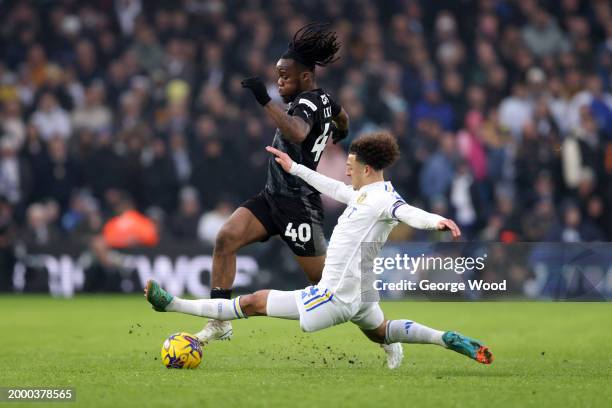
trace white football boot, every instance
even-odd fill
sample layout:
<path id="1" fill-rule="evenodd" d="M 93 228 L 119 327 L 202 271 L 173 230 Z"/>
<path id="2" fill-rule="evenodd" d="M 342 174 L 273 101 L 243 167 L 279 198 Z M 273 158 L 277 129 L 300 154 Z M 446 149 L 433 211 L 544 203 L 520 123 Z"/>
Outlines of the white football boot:
<path id="1" fill-rule="evenodd" d="M 201 331 L 195 334 L 201 344 L 206 344 L 212 341 L 217 340 L 228 340 L 232 338 L 233 332 L 231 322 L 227 321 L 222 321 L 213 319 L 209 319 L 207 323 Z"/>
<path id="2" fill-rule="evenodd" d="M 384 350 L 387 356 L 387 367 L 390 369 L 394 369 L 399 368 L 401 364 L 403 359 L 403 348 L 401 343 L 393 343 L 391 344 L 381 344 L 381 346 Z"/>

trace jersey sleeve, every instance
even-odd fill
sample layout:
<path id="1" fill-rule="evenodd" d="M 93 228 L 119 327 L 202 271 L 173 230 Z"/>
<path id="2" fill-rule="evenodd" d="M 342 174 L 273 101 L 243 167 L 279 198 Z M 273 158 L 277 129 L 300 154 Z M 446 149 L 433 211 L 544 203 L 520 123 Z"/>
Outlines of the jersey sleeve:
<path id="1" fill-rule="evenodd" d="M 388 198 L 386 209 L 383 214 L 389 218 L 397 220 L 410 226 L 417 229 L 430 230 L 436 230 L 439 222 L 445 218 L 442 216 L 428 212 L 408 204 L 401 198 L 401 197 L 396 196 Z"/>
<path id="2" fill-rule="evenodd" d="M 347 204 L 357 192 L 350 186 L 342 182 L 323 175 L 304 166 L 294 162 L 290 170 L 290 174 L 294 175 L 300 178 L 322 193 L 340 202 Z"/>
<path id="3" fill-rule="evenodd" d="M 342 108 L 340 107 L 342 106 L 337 103 L 331 97 L 330 96 L 329 101 L 331 108 L 332 117 L 335 117 L 339 115 Z"/>
<path id="4" fill-rule="evenodd" d="M 293 109 L 292 115 L 297 116 L 301 118 L 312 128 L 314 124 L 315 114 L 319 108 L 317 99 L 316 95 L 310 94 L 301 94 L 297 99 Z"/>

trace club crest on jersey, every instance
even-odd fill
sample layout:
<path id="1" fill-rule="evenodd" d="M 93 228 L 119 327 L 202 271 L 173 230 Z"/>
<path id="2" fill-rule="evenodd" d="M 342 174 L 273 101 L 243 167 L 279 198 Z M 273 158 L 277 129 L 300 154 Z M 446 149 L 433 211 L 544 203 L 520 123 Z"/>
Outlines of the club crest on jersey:
<path id="1" fill-rule="evenodd" d="M 367 196 L 367 194 L 368 193 L 364 192 L 356 199 L 356 201 L 358 204 L 362 204 L 365 200 Z"/>

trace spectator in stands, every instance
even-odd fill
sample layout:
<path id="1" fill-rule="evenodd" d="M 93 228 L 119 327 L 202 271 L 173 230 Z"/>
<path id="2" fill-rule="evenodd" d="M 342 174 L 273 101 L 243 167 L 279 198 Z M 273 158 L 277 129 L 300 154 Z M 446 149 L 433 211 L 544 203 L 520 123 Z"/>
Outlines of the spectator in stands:
<path id="1" fill-rule="evenodd" d="M 563 206 L 560 222 L 552 226 L 547 235 L 546 241 L 559 242 L 584 242 L 599 241 L 602 237 L 600 229 L 587 220 L 584 220 L 579 207 L 573 201 L 566 201 Z"/>
<path id="2" fill-rule="evenodd" d="M 60 107 L 55 96 L 51 93 L 46 93 L 41 96 L 37 109 L 32 116 L 32 122 L 39 132 L 43 140 L 47 141 L 55 137 L 66 139 L 71 136 L 71 124 L 69 116 L 65 110 Z"/>
<path id="3" fill-rule="evenodd" d="M 34 203 L 27 208 L 27 225 L 24 231 L 22 238 L 25 244 L 35 246 L 43 246 L 58 241 L 60 237 L 59 231 L 53 223 L 53 213 L 52 209 L 41 203 Z"/>
<path id="4" fill-rule="evenodd" d="M 548 55 L 555 54 L 568 50 L 569 45 L 563 33 L 554 19 L 547 11 L 542 8 L 536 6 L 531 10 L 526 10 L 529 23 L 522 29 L 522 35 L 525 42 L 530 51 L 537 57 L 543 57 Z"/>
<path id="5" fill-rule="evenodd" d="M 3 138 L 11 138 L 16 150 L 20 151 L 26 139 L 26 126 L 23 120 L 20 104 L 15 100 L 7 100 L 2 106 L 2 110 L 0 114 L 0 132 Z"/>
<path id="6" fill-rule="evenodd" d="M 203 214 L 200 219 L 198 225 L 198 236 L 201 241 L 213 246 L 215 242 L 217 234 L 234 209 L 230 202 L 225 200 L 221 200 L 214 209 Z"/>
<path id="7" fill-rule="evenodd" d="M 476 233 L 479 226 L 479 213 L 482 214 L 484 208 L 480 205 L 480 193 L 476 184 L 468 163 L 466 162 L 459 162 L 449 190 L 449 202 L 453 210 L 453 217 L 456 221 L 466 239 L 472 239 Z"/>
<path id="8" fill-rule="evenodd" d="M 10 291 L 13 286 L 12 277 L 12 273 L 16 259 L 13 247 L 16 233 L 17 233 L 17 227 L 14 221 L 13 212 L 13 207 L 7 199 L 0 195 L 0 292 Z"/>
<path id="9" fill-rule="evenodd" d="M 177 213 L 173 214 L 169 222 L 170 232 L 173 236 L 179 239 L 190 240 L 198 240 L 198 225 L 201 214 L 201 206 L 197 190 L 191 186 L 187 186 L 180 191 L 179 202 L 179 209 Z"/>
<path id="10" fill-rule="evenodd" d="M 418 123 L 418 121 L 424 118 L 435 120 L 437 122 L 446 130 L 454 130 L 454 113 L 451 106 L 441 98 L 440 87 L 438 83 L 434 81 L 424 84 L 424 98 L 417 103 L 412 113 L 414 123 Z"/>
<path id="11" fill-rule="evenodd" d="M 159 239 L 155 224 L 149 219 L 137 211 L 131 198 L 125 193 L 121 193 L 115 209 L 117 215 L 106 222 L 102 231 L 104 242 L 107 246 L 114 248 L 126 248 L 138 246 L 155 246 Z"/>
<path id="12" fill-rule="evenodd" d="M 94 132 L 109 132 L 113 124 L 113 116 L 112 112 L 104 103 L 105 94 L 103 83 L 95 82 L 86 89 L 84 104 L 73 111 L 72 116 L 72 121 L 75 131 L 86 130 Z"/>
<path id="13" fill-rule="evenodd" d="M 442 138 L 439 149 L 430 157 L 427 160 L 420 174 L 420 190 L 426 200 L 432 201 L 435 197 L 446 196 L 447 192 L 451 185 L 455 173 L 456 147 L 454 136 L 449 133 L 445 133 Z"/>
<path id="14" fill-rule="evenodd" d="M 17 143 L 14 138 L 8 137 L 0 137 L 0 195 L 14 206 L 23 204 L 27 202 L 32 189 L 32 176 L 30 168 L 26 160 L 18 156 Z"/>
<path id="15" fill-rule="evenodd" d="M 89 192 L 82 190 L 74 193 L 71 198 L 69 209 L 65 212 L 60 221 L 64 231 L 73 236 L 80 241 L 87 242 L 95 235 L 100 233 L 102 228 L 102 218 L 99 209 L 99 205 L 93 196 Z"/>
<path id="16" fill-rule="evenodd" d="M 72 193 L 80 184 L 79 175 L 80 171 L 76 162 L 70 155 L 66 141 L 58 136 L 48 141 L 48 159 L 42 169 L 42 173 L 38 176 L 42 178 L 36 181 L 44 186 L 40 191 L 42 198 L 51 198 L 56 199 L 63 211 L 67 209 L 70 197 Z"/>
<path id="17" fill-rule="evenodd" d="M 144 202 L 148 206 L 158 206 L 166 212 L 172 212 L 176 205 L 177 196 L 179 189 L 179 182 L 175 167 L 171 157 L 168 156 L 167 148 L 165 142 L 159 138 L 155 138 L 151 143 L 150 156 L 142 169 L 142 180 L 141 180 L 144 198 Z"/>
<path id="18" fill-rule="evenodd" d="M 525 125 L 530 119 L 533 112 L 533 105 L 531 100 L 529 99 L 526 86 L 524 83 L 518 82 L 513 85 L 512 90 L 512 94 L 502 100 L 499 110 L 500 123 L 511 130 L 513 136 L 518 139 L 522 135 L 522 131 Z"/>

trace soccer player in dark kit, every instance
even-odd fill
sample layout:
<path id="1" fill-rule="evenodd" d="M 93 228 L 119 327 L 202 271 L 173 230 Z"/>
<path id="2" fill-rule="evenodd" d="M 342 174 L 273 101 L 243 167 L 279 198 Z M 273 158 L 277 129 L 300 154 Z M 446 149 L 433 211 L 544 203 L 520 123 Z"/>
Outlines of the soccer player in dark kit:
<path id="1" fill-rule="evenodd" d="M 276 63 L 278 91 L 288 108 L 272 101 L 263 82 L 257 76 L 242 80 L 242 86 L 250 90 L 267 115 L 277 126 L 272 146 L 290 156 L 292 160 L 311 169 L 316 169 L 329 137 L 336 143 L 348 135 L 349 118 L 345 110 L 316 84 L 315 67 L 328 65 L 337 59 L 335 55 L 340 47 L 335 33 L 327 30 L 327 24 L 311 23 L 296 32 L 287 50 Z M 322 229 L 323 211 L 319 192 L 297 177 L 283 171 L 280 165 L 272 157 L 268 164 L 266 186 L 260 193 L 246 201 L 231 215 L 218 234 L 213 255 L 212 282 L 211 298 L 230 298 L 236 271 L 236 251 L 253 242 L 264 241 L 277 234 L 291 247 L 297 261 L 313 284 L 320 280 L 325 258 L 326 244 Z M 218 339 L 229 339 L 233 333 L 231 323 L 210 319 L 205 327 L 195 336 L 203 343 Z"/>

